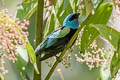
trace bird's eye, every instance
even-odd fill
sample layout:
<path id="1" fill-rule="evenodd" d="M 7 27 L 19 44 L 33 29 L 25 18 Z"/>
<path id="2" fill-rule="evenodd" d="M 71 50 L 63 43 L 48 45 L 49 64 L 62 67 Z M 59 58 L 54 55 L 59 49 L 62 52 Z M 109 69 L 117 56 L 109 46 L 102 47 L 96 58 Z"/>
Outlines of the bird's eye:
<path id="1" fill-rule="evenodd" d="M 74 19 L 70 18 L 69 21 L 72 21 Z"/>
<path id="2" fill-rule="evenodd" d="M 74 14 L 69 20 L 70 21 L 74 20 L 76 17 Z"/>

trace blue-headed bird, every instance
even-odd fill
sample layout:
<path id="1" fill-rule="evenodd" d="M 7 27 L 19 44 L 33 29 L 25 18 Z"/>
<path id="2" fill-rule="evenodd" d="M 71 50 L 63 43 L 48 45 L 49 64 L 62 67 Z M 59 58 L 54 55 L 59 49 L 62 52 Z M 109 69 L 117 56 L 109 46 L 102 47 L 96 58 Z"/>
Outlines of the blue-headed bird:
<path id="1" fill-rule="evenodd" d="M 36 57 L 37 56 L 41 55 L 40 57 L 40 61 L 47 59 L 53 56 L 57 56 L 55 55 L 63 51 L 67 44 L 70 40 L 79 27 L 79 23 L 78 16 L 79 18 L 79 13 L 75 14 L 76 13 L 71 13 L 73 14 L 69 14 L 65 19 L 64 18 L 63 25 L 57 29 L 47 36 L 47 38 L 40 43 L 35 50 Z"/>

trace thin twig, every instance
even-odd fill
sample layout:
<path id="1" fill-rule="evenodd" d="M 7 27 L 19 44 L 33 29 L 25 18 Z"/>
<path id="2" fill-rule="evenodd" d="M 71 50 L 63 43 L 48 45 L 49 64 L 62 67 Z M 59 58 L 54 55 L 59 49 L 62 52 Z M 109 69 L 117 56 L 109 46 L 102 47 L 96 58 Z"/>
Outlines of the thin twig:
<path id="1" fill-rule="evenodd" d="M 62 73 L 60 68 L 58 69 L 57 70 L 57 71 L 61 78 L 61 80 L 64 80 L 64 77 Z"/>

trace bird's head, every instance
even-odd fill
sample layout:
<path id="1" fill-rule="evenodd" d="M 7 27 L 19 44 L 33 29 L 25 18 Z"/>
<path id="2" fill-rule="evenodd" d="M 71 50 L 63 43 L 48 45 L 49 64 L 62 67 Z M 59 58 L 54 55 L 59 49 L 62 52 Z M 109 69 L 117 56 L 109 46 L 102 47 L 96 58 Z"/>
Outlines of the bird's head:
<path id="1" fill-rule="evenodd" d="M 79 22 L 78 18 L 80 14 L 81 13 L 74 14 L 76 13 L 71 13 L 73 14 L 70 14 L 64 19 L 63 26 L 68 27 L 74 29 L 78 29 L 79 27 Z"/>

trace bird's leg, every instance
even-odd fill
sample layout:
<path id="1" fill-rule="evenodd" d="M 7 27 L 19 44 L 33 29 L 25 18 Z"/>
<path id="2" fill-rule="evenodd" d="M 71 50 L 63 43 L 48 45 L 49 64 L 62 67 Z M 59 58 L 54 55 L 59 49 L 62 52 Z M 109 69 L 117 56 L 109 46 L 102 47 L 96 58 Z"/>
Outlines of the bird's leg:
<path id="1" fill-rule="evenodd" d="M 59 56 L 56 55 L 55 58 L 56 56 L 56 61 L 57 59 L 59 63 L 63 60 L 59 60 Z"/>
<path id="2" fill-rule="evenodd" d="M 59 56 L 55 55 L 55 56 L 57 60 Z"/>
<path id="3" fill-rule="evenodd" d="M 68 49 L 69 52 L 73 52 L 73 49 L 71 48 Z"/>
<path id="4" fill-rule="evenodd" d="M 74 52 L 73 51 L 72 47 L 66 49 L 70 52 Z M 66 46 L 65 45 L 65 47 L 66 47 Z"/>

